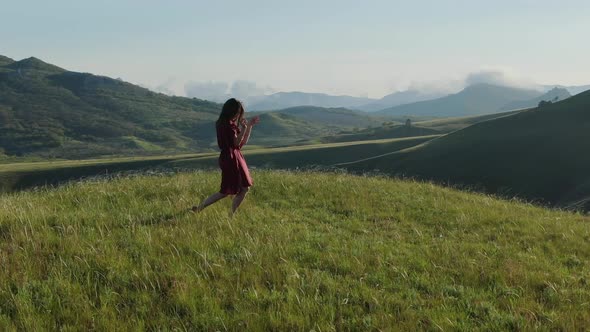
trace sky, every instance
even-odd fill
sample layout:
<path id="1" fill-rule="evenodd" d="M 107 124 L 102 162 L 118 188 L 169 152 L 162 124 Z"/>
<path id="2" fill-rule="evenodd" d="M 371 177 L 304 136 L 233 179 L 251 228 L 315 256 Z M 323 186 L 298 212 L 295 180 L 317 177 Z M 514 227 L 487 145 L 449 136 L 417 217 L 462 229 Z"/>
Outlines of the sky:
<path id="1" fill-rule="evenodd" d="M 590 1 L 502 0 L 436 0 L 425 1 L 367 0 L 231 1 L 77 0 L 29 1 L 0 0 L 0 54 L 17 60 L 32 56 L 67 69 L 119 78 L 156 90 L 178 95 L 227 93 L 264 94 L 281 91 L 300 91 L 379 98 L 391 92 L 410 88 L 429 89 L 454 89 L 471 77 L 499 79 L 520 84 L 548 84 L 579 85 L 590 84 L 590 44 L 587 40 L 590 29 Z"/>

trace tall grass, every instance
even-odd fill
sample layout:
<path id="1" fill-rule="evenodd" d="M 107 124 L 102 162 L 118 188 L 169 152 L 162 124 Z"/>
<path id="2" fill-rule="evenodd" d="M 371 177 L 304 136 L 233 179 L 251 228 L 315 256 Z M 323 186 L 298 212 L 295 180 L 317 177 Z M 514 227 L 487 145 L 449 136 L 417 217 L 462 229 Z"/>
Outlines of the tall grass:
<path id="1" fill-rule="evenodd" d="M 230 200 L 220 202 L 197 215 L 184 212 L 193 204 L 218 189 L 219 176 L 215 171 L 88 182 L 0 196 L 0 326 L 0 330 L 140 330 L 144 329 L 211 330 L 430 330 L 583 329 L 590 326 L 590 218 L 576 214 L 547 210 L 519 203 L 446 189 L 428 184 L 340 174 L 301 173 L 256 171 L 254 187 L 236 217 L 228 218 Z"/>

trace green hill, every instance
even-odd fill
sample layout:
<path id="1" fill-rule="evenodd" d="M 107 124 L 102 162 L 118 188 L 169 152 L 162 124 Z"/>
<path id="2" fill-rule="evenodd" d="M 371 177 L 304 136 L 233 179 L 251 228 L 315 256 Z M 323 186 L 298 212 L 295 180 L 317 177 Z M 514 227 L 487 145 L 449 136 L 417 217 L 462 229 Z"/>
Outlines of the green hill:
<path id="1" fill-rule="evenodd" d="M 185 213 L 187 207 L 219 188 L 219 172 L 137 177 L 74 184 L 55 189 L 34 191 L 0 196 L 0 313 L 0 330 L 191 330 L 322 331 L 345 330 L 486 330 L 582 330 L 590 325 L 589 299 L 590 251 L 590 218 L 578 215 L 554 211 L 425 184 L 372 177 L 296 172 L 253 172 L 255 185 L 236 218 L 228 219 L 229 201 L 220 202 L 198 215 Z"/>
<path id="2" fill-rule="evenodd" d="M 465 128 L 476 123 L 493 119 L 501 117 L 518 113 L 521 110 L 516 110 L 518 111 L 513 111 L 480 115 L 476 116 L 458 117 L 446 118 L 430 120 L 421 121 L 421 120 L 414 122 L 415 125 L 421 127 L 436 130 L 443 133 L 447 133 Z"/>
<path id="3" fill-rule="evenodd" d="M 378 169 L 391 174 L 404 174 L 459 185 L 465 185 L 508 196 L 517 196 L 562 207 L 575 207 L 590 211 L 590 141 L 590 92 L 586 92 L 557 103 L 488 121 L 482 122 L 408 150 L 343 166 L 359 170 Z"/>
<path id="4" fill-rule="evenodd" d="M 539 91 L 486 84 L 476 84 L 467 87 L 459 93 L 436 99 L 397 106 L 377 112 L 377 114 L 388 115 L 402 115 L 425 116 L 450 117 L 471 116 L 499 112 L 501 108 L 512 102 L 532 99 L 542 94 Z"/>
<path id="5" fill-rule="evenodd" d="M 389 138 L 393 138 L 412 137 L 443 134 L 462 129 L 479 122 L 514 114 L 519 111 L 506 112 L 474 116 L 437 119 L 433 120 L 424 120 L 418 119 L 409 126 L 405 125 L 401 125 L 393 121 L 384 123 L 380 126 L 376 127 L 371 127 L 359 130 L 347 131 L 342 131 L 338 133 L 323 137 L 319 140 L 322 142 L 347 142 L 369 140 Z M 404 118 L 399 118 L 400 121 L 404 122 Z"/>
<path id="6" fill-rule="evenodd" d="M 9 155 L 35 155 L 49 157 L 79 158 L 100 155 L 146 153 L 162 151 L 186 151 L 200 148 L 199 142 L 194 140 L 194 126 L 205 121 L 213 121 L 218 115 L 220 105 L 200 100 L 167 96 L 124 82 L 106 77 L 67 71 L 34 58 L 4 64 L 0 73 L 0 149 Z"/>
<path id="7" fill-rule="evenodd" d="M 0 66 L 4 66 L 10 64 L 14 62 L 14 60 L 5 56 L 0 55 Z"/>
<path id="8" fill-rule="evenodd" d="M 392 138 L 415 137 L 441 134 L 441 132 L 433 129 L 416 126 L 410 126 L 394 124 L 385 125 L 351 132 L 342 132 L 337 135 L 333 135 L 322 137 L 321 141 L 326 143 L 333 142 L 343 142 L 358 141 L 380 139 Z"/>
<path id="9" fill-rule="evenodd" d="M 71 72 L 32 57 L 16 62 L 1 56 L 0 62 L 0 158 L 19 156 L 26 158 L 57 158 L 80 159 L 99 156 L 126 155 L 151 155 L 216 150 L 216 139 L 213 123 L 218 116 L 221 105 L 201 100 L 167 96 L 118 80 L 86 73 Z M 381 124 L 382 118 L 344 109 L 327 109 L 316 107 L 299 107 L 261 116 L 261 122 L 252 138 L 251 144 L 270 146 L 290 145 L 311 140 L 346 129 Z"/>

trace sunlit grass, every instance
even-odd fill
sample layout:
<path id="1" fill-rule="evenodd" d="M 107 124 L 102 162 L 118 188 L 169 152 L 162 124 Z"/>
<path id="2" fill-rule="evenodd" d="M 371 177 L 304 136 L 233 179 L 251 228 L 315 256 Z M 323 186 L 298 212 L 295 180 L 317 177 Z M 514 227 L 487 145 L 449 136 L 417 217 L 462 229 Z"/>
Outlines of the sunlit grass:
<path id="1" fill-rule="evenodd" d="M 147 329 L 210 330 L 406 330 L 425 329 L 464 330 L 549 329 L 578 330 L 590 325 L 590 245 L 590 218 L 443 188 L 431 184 L 338 174 L 255 171 L 253 188 L 236 218 L 229 218 L 229 200 L 218 203 L 197 216 L 186 212 L 187 208 L 218 189 L 218 172 L 202 172 L 163 176 L 147 176 L 73 184 L 62 187 L 0 196 L 0 329 L 42 330 L 63 328 L 108 330 Z"/>

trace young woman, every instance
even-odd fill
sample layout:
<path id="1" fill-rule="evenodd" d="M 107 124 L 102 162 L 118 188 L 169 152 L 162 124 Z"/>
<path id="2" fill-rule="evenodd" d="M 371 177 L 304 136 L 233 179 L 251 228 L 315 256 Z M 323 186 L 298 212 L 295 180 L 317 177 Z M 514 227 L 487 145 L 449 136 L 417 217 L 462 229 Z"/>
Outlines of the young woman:
<path id="1" fill-rule="evenodd" d="M 224 103 L 220 116 L 216 123 L 217 139 L 218 145 L 221 150 L 219 158 L 219 165 L 222 173 L 221 188 L 219 192 L 215 193 L 207 198 L 198 206 L 192 206 L 192 212 L 199 212 L 208 206 L 224 198 L 229 195 L 235 195 L 232 205 L 232 216 L 242 202 L 253 183 L 245 160 L 241 152 L 241 148 L 247 143 L 253 126 L 259 122 L 259 118 L 255 117 L 248 122 L 244 117 L 244 109 L 242 103 L 234 98 L 231 98 Z"/>

